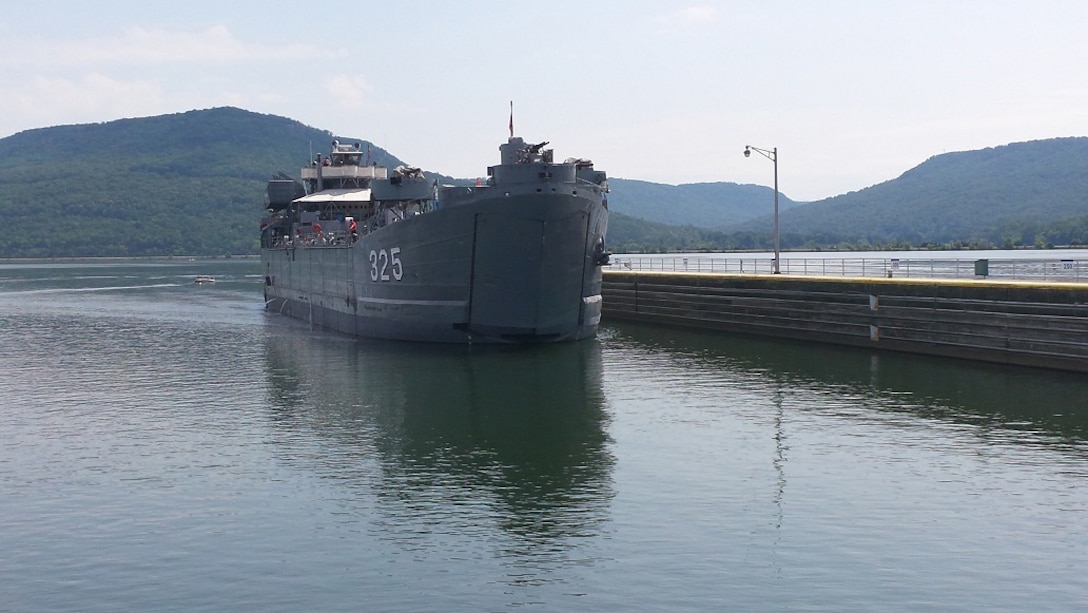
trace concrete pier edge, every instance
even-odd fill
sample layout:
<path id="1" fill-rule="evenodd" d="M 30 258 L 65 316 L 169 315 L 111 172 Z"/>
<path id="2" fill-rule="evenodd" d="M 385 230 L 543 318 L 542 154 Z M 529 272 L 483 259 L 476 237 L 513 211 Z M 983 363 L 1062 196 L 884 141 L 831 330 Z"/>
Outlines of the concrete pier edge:
<path id="1" fill-rule="evenodd" d="M 1088 373 L 1088 283 L 1001 281 L 981 279 L 900 279 L 605 270 L 602 291 L 604 320 L 629 320 L 880 349 Z"/>

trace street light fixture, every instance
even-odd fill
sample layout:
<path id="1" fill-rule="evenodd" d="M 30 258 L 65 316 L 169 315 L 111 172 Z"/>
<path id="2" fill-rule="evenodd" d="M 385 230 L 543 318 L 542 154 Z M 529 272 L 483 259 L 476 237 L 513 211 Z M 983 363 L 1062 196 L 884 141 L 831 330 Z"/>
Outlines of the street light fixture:
<path id="1" fill-rule="evenodd" d="M 780 274 L 780 245 L 778 191 L 778 182 L 777 147 L 771 150 L 767 150 L 751 146 L 747 144 L 743 153 L 746 158 L 750 157 L 751 151 L 755 151 L 773 162 L 774 166 L 774 250 L 773 273 Z"/>

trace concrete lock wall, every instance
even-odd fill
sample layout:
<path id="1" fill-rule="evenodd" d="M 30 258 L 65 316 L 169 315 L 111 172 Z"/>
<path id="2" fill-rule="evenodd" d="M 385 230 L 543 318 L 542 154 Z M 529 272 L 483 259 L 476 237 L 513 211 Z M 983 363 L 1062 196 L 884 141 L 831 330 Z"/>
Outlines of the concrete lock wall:
<path id="1" fill-rule="evenodd" d="M 1088 372 L 1088 285 L 1068 283 L 995 282 L 981 280 L 847 279 L 843 278 L 604 271 L 603 319 L 631 320 L 900 351 L 1083 372 Z"/>

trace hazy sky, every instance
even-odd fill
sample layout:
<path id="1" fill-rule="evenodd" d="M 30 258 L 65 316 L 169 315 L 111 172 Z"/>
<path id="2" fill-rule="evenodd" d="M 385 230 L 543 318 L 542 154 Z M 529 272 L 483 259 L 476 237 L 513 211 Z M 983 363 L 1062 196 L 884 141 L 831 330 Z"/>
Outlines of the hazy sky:
<path id="1" fill-rule="evenodd" d="M 741 156 L 745 144 L 780 151 L 780 188 L 795 200 L 815 200 L 887 181 L 936 154 L 990 147 L 1026 140 L 1088 135 L 1088 3 L 1083 0 L 880 0 L 667 2 L 602 0 L 378 2 L 366 1 L 259 2 L 243 0 L 156 2 L 50 0 L 7 4 L 0 13 L 0 138 L 31 128 L 165 114 L 227 105 L 288 117 L 343 136 L 369 138 L 411 164 L 454 176 L 477 177 L 498 160 L 497 145 L 506 139 L 510 100 L 514 101 L 516 131 L 530 141 L 550 140 L 558 158 L 587 157 L 612 176 L 673 184 L 712 181 L 772 184 L 774 168 L 767 159 Z"/>

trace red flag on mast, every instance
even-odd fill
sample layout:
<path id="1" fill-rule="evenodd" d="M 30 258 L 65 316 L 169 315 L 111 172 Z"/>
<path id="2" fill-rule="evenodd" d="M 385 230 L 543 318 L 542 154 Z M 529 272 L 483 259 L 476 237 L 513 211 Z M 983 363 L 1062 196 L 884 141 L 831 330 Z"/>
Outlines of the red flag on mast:
<path id="1" fill-rule="evenodd" d="M 510 137 L 513 138 L 514 134 L 513 111 L 513 103 L 511 99 L 510 104 L 510 112 L 509 127 Z"/>

